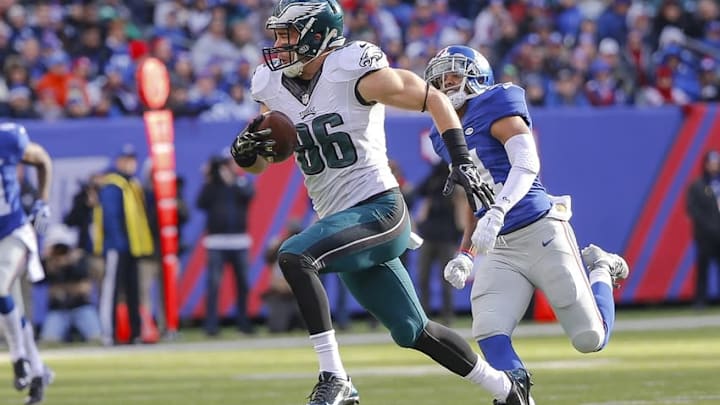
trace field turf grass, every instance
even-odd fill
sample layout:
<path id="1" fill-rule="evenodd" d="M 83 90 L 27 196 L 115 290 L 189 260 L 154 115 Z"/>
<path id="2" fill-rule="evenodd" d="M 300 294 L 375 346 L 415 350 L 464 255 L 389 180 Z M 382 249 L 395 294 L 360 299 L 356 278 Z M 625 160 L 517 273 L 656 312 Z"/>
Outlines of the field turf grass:
<path id="1" fill-rule="evenodd" d="M 45 403 L 50 405 L 115 404 L 180 405 L 302 405 L 316 379 L 316 362 L 313 351 L 308 346 L 270 349 L 252 348 L 221 341 L 204 345 L 200 343 L 123 347 L 110 350 L 89 346 L 78 348 L 48 348 L 44 351 L 48 364 L 57 372 L 57 380 L 48 389 Z M 516 339 L 516 347 L 534 374 L 533 395 L 538 405 L 567 405 L 720 404 L 720 329 L 715 326 L 686 330 L 638 331 L 616 332 L 610 345 L 604 352 L 582 355 L 574 351 L 565 336 L 520 337 Z M 493 400 L 484 391 L 447 372 L 418 353 L 384 344 L 341 345 L 345 364 L 359 389 L 362 405 L 438 405 L 491 404 Z M 0 362 L 9 365 L 0 369 L 0 404 L 23 404 L 23 395 L 11 389 L 9 361 L 3 353 Z"/>

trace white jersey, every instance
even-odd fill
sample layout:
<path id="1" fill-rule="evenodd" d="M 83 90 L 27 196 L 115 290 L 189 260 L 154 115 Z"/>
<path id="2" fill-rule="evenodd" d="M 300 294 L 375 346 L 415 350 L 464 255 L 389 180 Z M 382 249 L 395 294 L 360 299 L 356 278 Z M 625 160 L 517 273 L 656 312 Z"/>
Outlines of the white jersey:
<path id="1" fill-rule="evenodd" d="M 299 148 L 295 155 L 296 162 L 303 172 L 306 187 L 320 218 L 350 207 L 376 194 L 399 185 L 388 166 L 384 126 L 385 106 L 378 103 L 367 103 L 357 92 L 356 87 L 358 80 L 368 73 L 389 66 L 385 54 L 375 45 L 360 41 L 350 43 L 333 51 L 327 56 L 321 69 L 315 77 L 304 85 L 300 81 L 286 77 L 281 71 L 270 71 L 264 64 L 257 67 L 252 80 L 252 95 L 255 100 L 264 104 L 270 109 L 281 111 L 290 117 L 295 124 L 298 134 Z"/>

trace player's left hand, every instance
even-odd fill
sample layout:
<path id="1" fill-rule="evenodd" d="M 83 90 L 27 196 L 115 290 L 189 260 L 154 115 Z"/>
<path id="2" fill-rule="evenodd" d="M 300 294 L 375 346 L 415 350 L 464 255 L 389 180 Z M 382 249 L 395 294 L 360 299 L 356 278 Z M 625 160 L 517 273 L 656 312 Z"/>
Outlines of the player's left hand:
<path id="1" fill-rule="evenodd" d="M 504 217 L 505 215 L 499 207 L 493 206 L 479 219 L 471 238 L 473 244 L 479 254 L 486 254 L 494 248 L 497 237 L 504 223 Z"/>
<path id="2" fill-rule="evenodd" d="M 477 212 L 479 208 L 478 203 L 487 209 L 494 203 L 494 193 L 487 183 L 481 180 L 476 167 L 473 163 L 465 163 L 451 167 L 451 172 L 446 181 L 443 191 L 443 195 L 447 196 L 451 195 L 456 183 L 464 188 L 468 201 L 473 212 Z"/>
<path id="3" fill-rule="evenodd" d="M 30 212 L 29 219 L 32 224 L 36 230 L 37 234 L 42 235 L 46 232 L 49 225 L 51 214 L 50 208 L 45 201 L 37 199 L 34 203 Z"/>

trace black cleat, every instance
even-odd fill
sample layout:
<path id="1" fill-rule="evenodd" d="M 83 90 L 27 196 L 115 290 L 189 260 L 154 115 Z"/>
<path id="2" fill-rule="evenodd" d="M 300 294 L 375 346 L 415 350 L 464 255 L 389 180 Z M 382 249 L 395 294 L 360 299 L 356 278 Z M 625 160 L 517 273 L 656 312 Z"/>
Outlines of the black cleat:
<path id="1" fill-rule="evenodd" d="M 352 384 L 349 378 L 346 380 L 340 378 L 328 372 L 321 372 L 319 376 L 319 381 L 314 387 L 312 392 L 309 397 L 309 401 L 306 405 L 355 405 L 359 404 L 359 394 Z"/>
<path id="2" fill-rule="evenodd" d="M 30 383 L 30 387 L 28 392 L 28 396 L 25 400 L 25 405 L 37 404 L 43 401 L 44 395 L 44 390 L 45 384 L 42 376 L 37 377 L 33 377 Z"/>
<path id="3" fill-rule="evenodd" d="M 530 388 L 532 384 L 530 380 L 530 375 L 525 369 L 519 368 L 505 372 L 511 381 L 512 386 L 509 394 L 505 401 L 505 404 L 510 405 L 530 405 Z M 494 403 L 500 404 L 499 402 L 495 401 Z"/>
<path id="4" fill-rule="evenodd" d="M 13 383 L 16 390 L 21 391 L 25 389 L 30 384 L 29 369 L 29 363 L 25 358 L 20 358 L 13 363 L 14 380 Z"/>

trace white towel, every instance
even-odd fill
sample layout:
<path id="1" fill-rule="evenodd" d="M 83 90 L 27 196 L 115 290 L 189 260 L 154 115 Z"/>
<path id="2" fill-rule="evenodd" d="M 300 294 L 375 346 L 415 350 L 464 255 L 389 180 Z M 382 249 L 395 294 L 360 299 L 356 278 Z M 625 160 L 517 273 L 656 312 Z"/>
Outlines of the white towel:
<path id="1" fill-rule="evenodd" d="M 418 249 L 423 243 L 424 241 L 422 237 L 413 232 L 411 232 L 409 241 L 408 246 L 409 249 L 414 250 Z"/>
<path id="2" fill-rule="evenodd" d="M 547 216 L 547 217 L 557 219 L 563 221 L 569 221 L 572 216 L 571 203 L 571 198 L 569 195 L 555 196 L 549 195 L 550 198 L 553 205 Z"/>
<path id="3" fill-rule="evenodd" d="M 13 231 L 12 235 L 22 241 L 28 250 L 27 275 L 30 281 L 35 282 L 41 281 L 46 277 L 40 259 L 39 251 L 35 232 L 31 224 L 27 223 Z"/>

